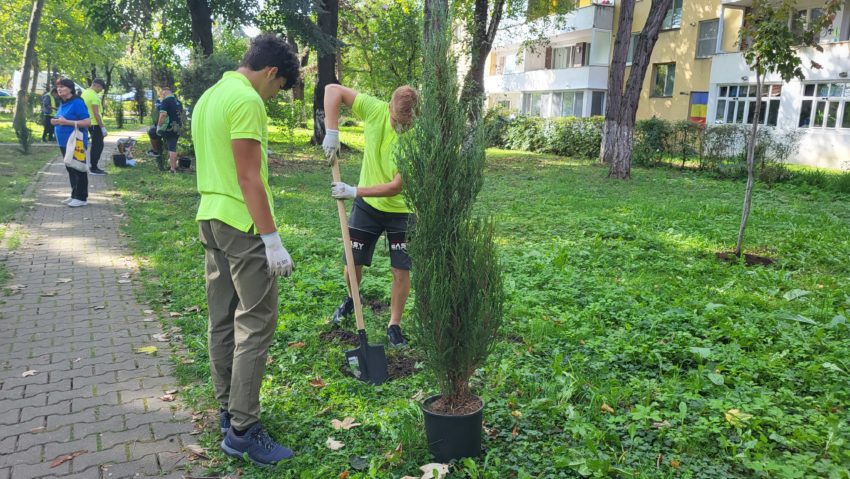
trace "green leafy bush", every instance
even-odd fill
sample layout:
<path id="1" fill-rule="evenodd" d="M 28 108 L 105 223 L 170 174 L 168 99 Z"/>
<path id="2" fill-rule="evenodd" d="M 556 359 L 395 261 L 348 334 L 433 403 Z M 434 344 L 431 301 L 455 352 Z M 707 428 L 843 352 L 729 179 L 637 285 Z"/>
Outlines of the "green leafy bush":
<path id="1" fill-rule="evenodd" d="M 538 152 L 542 150 L 546 144 L 546 139 L 544 127 L 545 123 L 542 118 L 522 116 L 518 116 L 510 121 L 504 130 L 503 143 L 505 148 L 509 149 Z"/>
<path id="2" fill-rule="evenodd" d="M 544 131 L 546 140 L 546 145 L 543 151 L 576 158 L 595 158 L 599 156 L 602 137 L 602 127 L 604 123 L 604 118 L 598 116 L 589 118 L 573 117 L 555 118 L 547 120 Z"/>
<path id="3" fill-rule="evenodd" d="M 188 67 L 181 71 L 180 78 L 180 94 L 185 104 L 192 106 L 207 89 L 217 82 L 226 71 L 234 70 L 237 66 L 240 59 L 229 52 L 217 52 L 205 58 L 200 55 L 193 56 Z"/>
<path id="4" fill-rule="evenodd" d="M 663 120 L 654 117 L 646 120 L 640 120 L 636 122 L 634 133 L 634 145 L 632 159 L 635 165 L 648 166 L 654 166 L 661 163 L 667 150 L 667 139 L 671 132 L 671 127 L 669 123 Z"/>
<path id="5" fill-rule="evenodd" d="M 306 121 L 304 103 L 299 100 L 292 100 L 276 97 L 266 102 L 267 114 L 271 123 L 282 128 L 287 138 L 291 141 L 294 139 L 294 130 Z"/>

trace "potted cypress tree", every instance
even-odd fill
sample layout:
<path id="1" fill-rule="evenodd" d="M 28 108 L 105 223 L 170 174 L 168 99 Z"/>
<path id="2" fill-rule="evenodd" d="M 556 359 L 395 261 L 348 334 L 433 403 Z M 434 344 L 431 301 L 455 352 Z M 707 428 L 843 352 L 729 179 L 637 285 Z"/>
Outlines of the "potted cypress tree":
<path id="1" fill-rule="evenodd" d="M 441 462 L 480 455 L 481 449 L 483 401 L 470 390 L 470 378 L 483 363 L 491 351 L 501 325 L 504 294 L 493 238 L 493 220 L 474 218 L 472 209 L 482 185 L 485 160 L 485 136 L 480 119 L 469 121 L 468 106 L 460 104 L 456 62 L 449 48 L 448 22 L 444 12 L 436 22 L 426 22 L 437 26 L 426 35 L 424 56 L 427 60 L 424 67 L 419 116 L 412 130 L 400 138 L 398 149 L 399 166 L 405 187 L 405 197 L 418 216 L 408 246 L 414 266 L 412 273 L 416 295 L 410 332 L 422 349 L 425 368 L 433 374 L 439 386 L 439 394 L 426 399 L 422 405 L 430 452 Z"/>

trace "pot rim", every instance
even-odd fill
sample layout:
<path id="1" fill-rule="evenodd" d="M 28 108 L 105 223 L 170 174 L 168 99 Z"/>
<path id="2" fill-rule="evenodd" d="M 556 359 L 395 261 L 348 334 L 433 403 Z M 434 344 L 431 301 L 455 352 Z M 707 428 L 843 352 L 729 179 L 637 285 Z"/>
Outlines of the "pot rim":
<path id="1" fill-rule="evenodd" d="M 474 394 L 472 395 L 480 401 L 481 405 L 479 408 L 472 412 L 464 414 L 457 415 L 445 414 L 426 409 L 426 406 L 435 401 L 443 395 L 441 394 L 435 394 L 425 399 L 418 404 L 424 414 L 440 417 L 451 418 L 461 418 L 473 416 L 480 413 L 486 405 L 485 401 L 479 396 Z"/>

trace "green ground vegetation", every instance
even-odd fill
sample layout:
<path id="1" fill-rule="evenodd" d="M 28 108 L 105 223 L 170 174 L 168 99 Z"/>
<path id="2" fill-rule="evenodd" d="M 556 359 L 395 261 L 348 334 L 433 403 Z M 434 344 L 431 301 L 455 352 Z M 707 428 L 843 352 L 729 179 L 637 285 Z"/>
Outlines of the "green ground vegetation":
<path id="1" fill-rule="evenodd" d="M 12 123 L 12 113 L 0 113 L 0 143 L 17 143 L 17 138 Z M 32 121 L 28 121 L 28 126 L 31 130 L 36 143 L 40 143 L 43 126 L 39 123 Z M 108 116 L 103 118 L 106 127 L 110 134 L 115 134 L 119 133 L 114 118 Z M 125 123 L 125 129 L 131 128 L 135 128 L 134 124 Z"/>
<path id="2" fill-rule="evenodd" d="M 23 194 L 35 178 L 37 173 L 51 157 L 58 155 L 58 149 L 52 148 L 41 148 L 33 149 L 31 155 L 22 155 L 16 147 L 0 147 L 0 241 L 4 241 L 7 231 L 7 222 L 20 210 L 23 199 Z M 7 272 L 4 265 L 0 262 L 0 285 L 8 279 Z M 17 246 L 18 238 L 9 238 L 8 247 Z"/>
<path id="3" fill-rule="evenodd" d="M 485 457 L 454 466 L 450 478 L 513 478 L 612 477 L 623 478 L 850 478 L 850 322 L 850 257 L 848 197 L 804 185 L 780 184 L 768 190 L 757 185 L 746 250 L 776 259 L 771 267 L 750 267 L 717 261 L 714 253 L 733 249 L 740 213 L 743 183 L 688 170 L 636 169 L 630 182 L 607 181 L 605 168 L 568 158 L 490 149 L 484 187 L 476 212 L 495 217 L 507 297 L 503 334 L 487 364 L 473 378 L 473 386 L 485 401 Z M 280 318 L 263 387 L 263 419 L 275 438 L 295 448 L 298 457 L 270 472 L 222 456 L 206 357 L 206 305 L 203 281 L 203 254 L 194 220 L 197 203 L 193 174 L 162 175 L 149 160 L 110 176 L 127 205 L 129 237 L 145 265 L 145 298 L 160 310 L 168 327 L 179 326 L 186 352 L 175 353 L 180 377 L 193 384 L 180 392 L 199 410 L 208 410 L 209 426 L 201 441 L 209 448 L 211 472 L 242 470 L 242 477 L 329 478 L 395 478 L 420 475 L 419 466 L 429 462 L 418 401 L 436 391 L 435 382 L 422 371 L 375 388 L 343 374 L 344 344 L 319 338 L 331 329 L 326 320 L 344 296 L 338 218 L 329 193 L 330 173 L 315 148 L 291 146 L 273 132 L 271 185 L 282 238 L 296 263 L 295 275 L 280 281 Z M 366 320 L 372 342 L 384 341 L 390 278 L 386 248 L 382 243 L 361 288 L 367 301 Z M 356 149 L 343 155 L 342 178 L 356 183 L 360 161 Z M 349 430 L 333 430 L 331 420 L 353 417 L 360 425 Z M 348 130 L 342 139 L 357 149 L 363 145 L 357 130 Z M 414 358 L 427 345 L 415 344 L 402 355 Z M 295 143 L 304 144 L 310 132 L 295 130 Z M 345 444 L 335 452 L 325 445 L 330 437 Z"/>

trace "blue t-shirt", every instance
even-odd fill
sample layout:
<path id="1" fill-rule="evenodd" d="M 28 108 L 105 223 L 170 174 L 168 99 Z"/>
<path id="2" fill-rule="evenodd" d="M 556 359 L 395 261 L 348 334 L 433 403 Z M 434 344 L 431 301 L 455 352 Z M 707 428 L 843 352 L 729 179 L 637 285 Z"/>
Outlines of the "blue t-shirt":
<path id="1" fill-rule="evenodd" d="M 60 105 L 56 113 L 55 118 L 63 117 L 67 120 L 76 121 L 84 120 L 89 118 L 88 109 L 83 100 L 79 97 L 73 97 L 70 101 L 64 102 Z M 66 125 L 56 125 L 54 131 L 57 142 L 60 148 L 64 148 L 66 146 L 69 136 L 73 133 L 74 127 Z M 87 128 L 79 128 L 83 133 L 84 140 L 84 145 L 88 147 L 88 133 Z"/>

